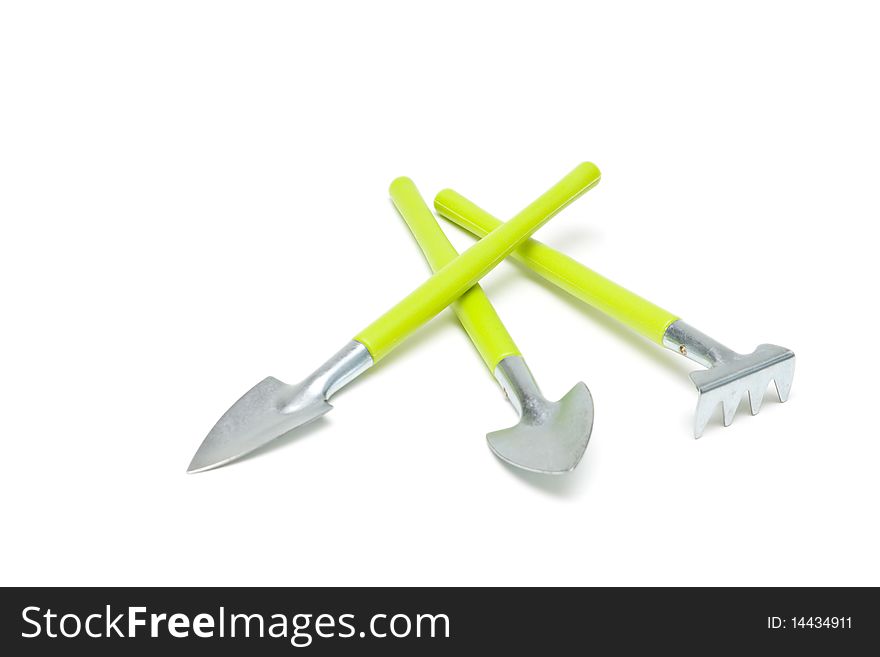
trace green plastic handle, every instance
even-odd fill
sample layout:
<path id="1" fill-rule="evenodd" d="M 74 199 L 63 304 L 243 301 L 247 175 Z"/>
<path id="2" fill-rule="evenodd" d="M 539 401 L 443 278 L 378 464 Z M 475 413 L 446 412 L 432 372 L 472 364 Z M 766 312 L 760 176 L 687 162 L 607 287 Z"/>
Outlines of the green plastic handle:
<path id="1" fill-rule="evenodd" d="M 432 276 L 395 306 L 364 329 L 354 338 L 368 349 L 375 363 L 379 361 L 404 339 L 450 304 L 499 263 L 535 231 L 566 206 L 598 183 L 601 176 L 597 167 L 591 163 L 582 163 L 516 216 L 488 234 Z"/>
<path id="2" fill-rule="evenodd" d="M 650 340 L 662 345 L 663 337 L 668 326 L 679 318 L 675 315 L 633 293 L 560 252 L 534 239 L 527 239 L 511 256 L 526 265 L 547 280 L 581 300 L 621 322 Z M 483 236 L 504 224 L 456 192 L 447 189 L 440 192 L 435 198 L 434 206 L 441 215 L 478 236 Z"/>
<path id="3" fill-rule="evenodd" d="M 455 301 L 452 306 L 461 324 L 471 339 L 489 370 L 493 374 L 498 363 L 506 357 L 521 355 L 517 347 L 487 296 L 479 284 L 475 284 Z M 433 271 L 438 271 L 457 257 L 458 253 L 446 236 L 434 215 L 424 201 L 413 181 L 406 177 L 399 177 L 391 183 L 389 190 L 393 202 L 414 236 Z"/>

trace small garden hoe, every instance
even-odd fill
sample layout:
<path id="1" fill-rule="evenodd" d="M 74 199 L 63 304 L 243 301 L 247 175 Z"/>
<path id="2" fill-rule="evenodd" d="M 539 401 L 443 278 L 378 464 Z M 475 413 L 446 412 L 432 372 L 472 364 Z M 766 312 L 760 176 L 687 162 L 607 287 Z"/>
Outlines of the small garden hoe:
<path id="1" fill-rule="evenodd" d="M 501 386 L 520 418 L 515 426 L 487 434 L 487 440 L 492 451 L 505 462 L 522 469 L 545 474 L 560 474 L 575 469 L 587 447 L 593 423 L 593 402 L 585 383 L 578 383 L 558 402 L 549 401 L 541 393 L 520 352 L 481 286 L 477 283 L 452 304 L 457 317 L 474 344 L 486 365 Z M 458 254 L 410 178 L 397 178 L 391 185 L 390 194 L 395 205 L 410 229 L 433 271 L 438 271 L 456 258 Z"/>

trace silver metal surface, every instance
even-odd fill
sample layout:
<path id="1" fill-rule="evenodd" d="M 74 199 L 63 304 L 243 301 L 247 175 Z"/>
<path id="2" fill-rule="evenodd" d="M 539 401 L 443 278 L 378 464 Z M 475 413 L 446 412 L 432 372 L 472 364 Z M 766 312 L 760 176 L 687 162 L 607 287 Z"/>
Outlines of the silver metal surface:
<path id="1" fill-rule="evenodd" d="M 270 376 L 256 385 L 227 410 L 205 438 L 189 465 L 187 472 L 194 473 L 218 467 L 238 458 L 295 429 L 316 419 L 333 408 L 327 401 L 336 392 L 370 367 L 374 363 L 369 352 L 360 342 L 351 341 L 301 383 L 293 385 L 286 384 Z"/>
<path id="2" fill-rule="evenodd" d="M 731 424 L 743 395 L 748 392 L 752 416 L 756 415 L 761 407 L 764 395 L 771 380 L 775 382 L 777 393 L 781 402 L 787 401 L 792 383 L 795 363 L 795 354 L 787 348 L 769 344 L 760 345 L 753 353 L 745 355 L 737 353 L 679 319 L 668 327 L 663 339 L 664 346 L 710 369 L 691 372 L 690 377 L 698 389 L 699 395 L 695 418 L 695 438 L 700 438 L 717 405 L 721 402 L 724 427 Z"/>
<path id="3" fill-rule="evenodd" d="M 522 356 L 508 356 L 496 366 L 495 376 L 520 418 L 519 424 L 487 435 L 489 446 L 497 456 L 511 465 L 530 471 L 548 474 L 560 474 L 573 470 L 581 459 L 588 445 L 593 422 L 593 402 L 587 386 L 582 382 L 573 387 L 559 402 L 551 402 L 542 395 Z"/>

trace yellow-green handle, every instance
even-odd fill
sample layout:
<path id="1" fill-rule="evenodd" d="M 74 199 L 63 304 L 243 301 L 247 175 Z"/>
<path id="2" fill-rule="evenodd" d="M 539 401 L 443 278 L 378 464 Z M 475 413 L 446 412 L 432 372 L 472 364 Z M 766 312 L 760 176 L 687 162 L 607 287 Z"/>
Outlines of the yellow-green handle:
<path id="1" fill-rule="evenodd" d="M 398 304 L 356 335 L 355 339 L 367 348 L 375 362 L 387 355 L 396 345 L 450 304 L 499 263 L 536 230 L 563 208 L 599 182 L 601 173 L 593 163 L 582 163 L 520 213 L 494 230 L 432 276 Z"/>
<path id="2" fill-rule="evenodd" d="M 527 239 L 511 256 L 528 266 L 544 278 L 583 301 L 626 325 L 651 340 L 662 345 L 663 336 L 668 326 L 678 317 L 622 287 L 560 252 L 534 239 Z M 504 224 L 456 192 L 447 189 L 440 192 L 435 198 L 434 206 L 441 215 L 478 236 L 483 236 Z"/>
<path id="3" fill-rule="evenodd" d="M 452 306 L 460 322 L 476 347 L 486 365 L 493 374 L 498 363 L 506 357 L 520 355 L 518 348 L 480 285 L 475 284 L 457 299 Z M 437 271 L 455 259 L 458 253 L 447 237 L 411 179 L 402 176 L 392 182 L 389 191 L 394 204 L 410 229 L 433 271 Z"/>

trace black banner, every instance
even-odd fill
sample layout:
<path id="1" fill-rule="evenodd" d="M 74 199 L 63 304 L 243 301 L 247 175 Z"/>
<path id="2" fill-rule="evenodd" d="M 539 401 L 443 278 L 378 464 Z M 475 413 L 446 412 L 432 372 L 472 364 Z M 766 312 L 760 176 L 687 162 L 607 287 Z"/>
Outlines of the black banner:
<path id="1" fill-rule="evenodd" d="M 879 607 L 875 589 L 806 588 L 796 589 L 655 589 L 630 589 L 294 588 L 8 588 L 2 590 L 2 654 L 62 654 L 75 648 L 91 655 L 118 655 L 135 648 L 161 650 L 163 655 L 192 654 L 193 649 L 250 654 L 340 654 L 378 651 L 382 654 L 449 654 L 452 650 L 490 647 L 494 650 L 534 651 L 545 655 L 549 649 L 591 651 L 613 647 L 614 651 L 651 647 L 688 654 L 711 654 L 719 650 L 786 649 L 808 654 L 837 654 L 876 643 Z"/>

